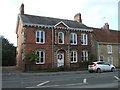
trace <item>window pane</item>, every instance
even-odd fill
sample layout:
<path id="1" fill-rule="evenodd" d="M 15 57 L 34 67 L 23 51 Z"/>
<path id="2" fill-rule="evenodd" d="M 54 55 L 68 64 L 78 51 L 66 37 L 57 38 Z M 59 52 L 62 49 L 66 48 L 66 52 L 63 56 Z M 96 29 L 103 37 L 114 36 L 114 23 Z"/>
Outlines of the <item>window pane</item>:
<path id="1" fill-rule="evenodd" d="M 74 34 L 74 44 L 76 44 L 76 34 Z"/>
<path id="2" fill-rule="evenodd" d="M 59 43 L 63 43 L 64 37 L 63 33 L 61 32 L 58 33 Z"/>
<path id="3" fill-rule="evenodd" d="M 37 37 L 39 37 L 39 31 L 37 31 Z"/>
<path id="4" fill-rule="evenodd" d="M 36 34 L 37 42 L 39 42 L 39 31 L 37 31 Z"/>
<path id="5" fill-rule="evenodd" d="M 42 56 L 41 59 L 41 63 L 43 63 L 44 62 Z"/>
<path id="6" fill-rule="evenodd" d="M 44 34 L 43 36 L 43 31 L 41 31 L 41 35 L 40 39 L 41 37 L 41 42 L 43 42 Z"/>
<path id="7" fill-rule="evenodd" d="M 37 63 L 39 63 L 39 57 L 36 62 Z M 38 58 L 39 56 L 39 52 L 37 52 Z"/>
<path id="8" fill-rule="evenodd" d="M 73 43 L 73 34 L 71 32 L 70 37 L 70 43 Z"/>
<path id="9" fill-rule="evenodd" d="M 71 61 L 73 61 L 73 52 L 71 52 Z"/>

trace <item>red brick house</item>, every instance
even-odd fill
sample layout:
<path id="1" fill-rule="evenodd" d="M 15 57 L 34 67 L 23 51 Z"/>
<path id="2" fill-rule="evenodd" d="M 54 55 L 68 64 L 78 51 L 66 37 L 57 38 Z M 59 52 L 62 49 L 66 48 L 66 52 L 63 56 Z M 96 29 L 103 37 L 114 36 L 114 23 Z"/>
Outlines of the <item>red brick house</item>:
<path id="1" fill-rule="evenodd" d="M 31 50 L 39 56 L 39 58 L 38 60 L 33 62 L 29 62 L 29 64 L 33 67 L 55 67 L 66 66 L 66 65 L 70 67 L 73 66 L 80 65 L 80 62 L 87 61 L 88 61 L 89 55 L 90 52 L 91 54 L 91 34 L 93 31 L 93 30 L 82 23 L 81 14 L 79 13 L 75 15 L 74 20 L 67 20 L 63 19 L 40 16 L 39 16 L 24 14 L 24 5 L 22 4 L 20 9 L 20 13 L 18 16 L 17 27 L 16 31 L 17 37 L 17 65 L 18 67 L 22 67 L 25 65 L 27 65 L 28 61 L 26 58 L 26 56 Z"/>

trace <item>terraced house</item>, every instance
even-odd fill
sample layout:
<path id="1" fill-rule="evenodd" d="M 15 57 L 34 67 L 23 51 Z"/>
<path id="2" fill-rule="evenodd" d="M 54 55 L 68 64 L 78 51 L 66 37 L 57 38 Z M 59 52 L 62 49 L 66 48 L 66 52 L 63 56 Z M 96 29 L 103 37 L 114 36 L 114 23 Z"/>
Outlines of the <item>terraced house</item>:
<path id="1" fill-rule="evenodd" d="M 51 67 L 70 66 L 68 67 L 80 65 L 80 62 L 87 61 L 89 57 L 89 53 L 91 52 L 91 45 L 90 40 L 91 42 L 91 37 L 93 30 L 82 23 L 81 14 L 79 13 L 75 15 L 74 20 L 69 20 L 54 18 L 49 17 L 39 16 L 24 14 L 24 5 L 22 4 L 20 8 L 20 13 L 18 16 L 17 27 L 16 31 L 17 35 L 17 42 L 18 40 L 17 46 L 18 44 L 17 51 L 17 66 L 20 67 L 24 67 L 22 66 L 27 65 L 28 61 L 26 59 L 26 55 L 31 51 L 35 53 L 39 56 L 39 59 L 38 60 L 33 62 L 29 62 L 29 67 L 31 64 L 31 67 Z"/>
<path id="2" fill-rule="evenodd" d="M 120 54 L 120 40 L 119 42 L 120 36 L 120 31 L 116 30 L 109 29 L 109 25 L 108 23 L 104 23 L 106 24 L 102 27 L 104 28 L 98 29 L 100 28 L 92 28 L 93 30 L 93 38 L 94 44 L 92 44 L 93 46 L 91 47 L 95 49 L 93 49 L 94 55 L 96 54 L 96 59 L 99 61 L 104 61 L 110 63 L 110 64 L 114 64 L 116 67 L 120 67 L 120 56 L 119 58 Z"/>

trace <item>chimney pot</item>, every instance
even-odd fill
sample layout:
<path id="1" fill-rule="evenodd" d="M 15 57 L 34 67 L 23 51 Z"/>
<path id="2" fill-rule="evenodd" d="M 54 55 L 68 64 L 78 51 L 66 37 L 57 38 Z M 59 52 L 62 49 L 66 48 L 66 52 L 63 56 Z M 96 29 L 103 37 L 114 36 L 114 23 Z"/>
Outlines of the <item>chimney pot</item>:
<path id="1" fill-rule="evenodd" d="M 82 22 L 81 15 L 82 14 L 78 13 L 74 16 L 74 21 Z"/>
<path id="2" fill-rule="evenodd" d="M 107 23 L 105 23 L 104 28 L 105 30 L 109 30 L 109 24 Z"/>

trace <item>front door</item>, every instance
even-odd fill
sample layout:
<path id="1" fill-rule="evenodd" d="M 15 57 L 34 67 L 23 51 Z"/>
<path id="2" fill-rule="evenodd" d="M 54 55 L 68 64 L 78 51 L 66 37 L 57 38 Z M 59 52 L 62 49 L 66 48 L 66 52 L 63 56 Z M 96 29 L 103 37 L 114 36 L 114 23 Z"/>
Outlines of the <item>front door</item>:
<path id="1" fill-rule="evenodd" d="M 58 67 L 63 66 L 64 66 L 64 53 L 62 52 L 58 52 L 57 57 L 57 61 L 58 59 L 57 65 Z"/>

